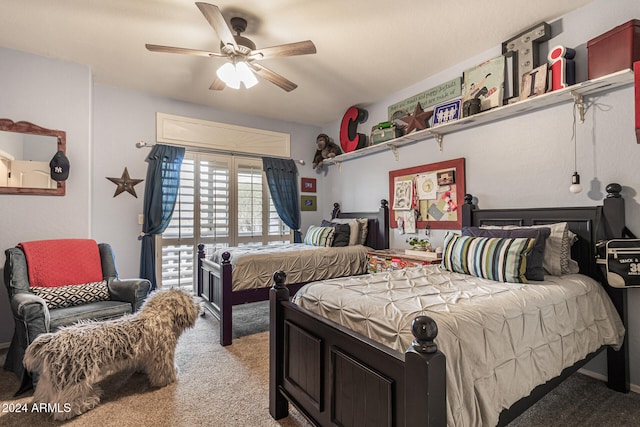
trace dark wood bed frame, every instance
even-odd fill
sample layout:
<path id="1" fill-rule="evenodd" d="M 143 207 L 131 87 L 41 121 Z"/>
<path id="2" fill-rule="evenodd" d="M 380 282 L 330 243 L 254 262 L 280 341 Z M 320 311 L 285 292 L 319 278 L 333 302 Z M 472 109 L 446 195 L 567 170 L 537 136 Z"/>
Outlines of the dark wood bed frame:
<path id="1" fill-rule="evenodd" d="M 241 304 L 268 300 L 271 283 L 263 283 L 253 289 L 232 291 L 232 266 L 229 252 L 222 253 L 223 262 L 216 263 L 206 258 L 203 244 L 198 244 L 198 252 L 197 295 L 203 298 L 205 305 L 214 316 L 220 320 L 220 345 L 225 346 L 232 344 L 232 306 Z M 375 249 L 387 249 L 389 245 L 389 209 L 387 200 L 381 200 L 381 204 L 378 210 L 374 212 L 341 212 L 339 203 L 334 203 L 332 218 L 368 218 L 368 233 L 365 245 Z M 287 284 L 292 295 L 306 283 Z"/>
<path id="2" fill-rule="evenodd" d="M 414 321 L 412 331 L 416 339 L 405 353 L 398 352 L 326 319 L 305 310 L 290 302 L 284 272 L 276 272 L 270 298 L 270 413 L 275 420 L 287 416 L 289 402 L 316 425 L 418 426 L 445 426 L 447 422 L 446 411 L 446 358 L 433 341 L 437 334 L 437 326 L 432 319 L 422 315 Z M 627 323 L 625 290 L 607 286 L 596 260 L 596 243 L 602 240 L 622 237 L 625 226 L 624 201 L 620 196 L 621 186 L 611 183 L 607 188 L 608 195 L 602 206 L 559 208 L 509 209 L 476 209 L 469 194 L 462 208 L 463 226 L 482 225 L 527 225 L 566 222 L 579 239 L 572 247 L 572 258 L 579 262 L 581 273 L 596 278 L 607 290 L 626 327 Z M 629 368 L 627 340 L 618 352 L 605 346 L 563 371 L 561 375 L 535 388 L 528 397 L 523 398 L 501 413 L 498 425 L 504 425 L 513 420 L 562 381 L 583 366 L 597 354 L 606 349 L 608 360 L 608 387 L 621 392 L 629 392 Z"/>

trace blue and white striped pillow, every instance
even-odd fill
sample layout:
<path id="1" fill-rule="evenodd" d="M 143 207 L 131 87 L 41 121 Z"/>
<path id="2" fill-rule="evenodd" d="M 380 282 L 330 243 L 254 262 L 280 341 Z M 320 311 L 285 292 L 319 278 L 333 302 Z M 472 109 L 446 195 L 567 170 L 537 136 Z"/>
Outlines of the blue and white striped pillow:
<path id="1" fill-rule="evenodd" d="M 335 231 L 335 227 L 321 227 L 311 225 L 308 230 L 306 234 L 304 239 L 304 243 L 308 245 L 320 246 L 324 246 L 328 247 L 332 246 Z"/>
<path id="2" fill-rule="evenodd" d="M 442 266 L 446 269 L 453 272 L 468 274 L 478 277 L 502 282 L 527 283 L 525 275 L 526 269 L 526 255 L 533 249 L 535 238 L 493 238 L 462 236 L 449 231 L 445 237 Z"/>

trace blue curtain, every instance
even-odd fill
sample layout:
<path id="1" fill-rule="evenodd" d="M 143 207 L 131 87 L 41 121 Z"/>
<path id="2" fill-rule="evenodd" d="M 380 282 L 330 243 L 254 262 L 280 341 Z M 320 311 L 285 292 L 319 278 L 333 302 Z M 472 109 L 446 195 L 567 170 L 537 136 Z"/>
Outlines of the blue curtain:
<path id="1" fill-rule="evenodd" d="M 154 235 L 161 234 L 169 224 L 175 205 L 180 183 L 180 170 L 185 151 L 184 147 L 177 147 L 155 144 L 147 157 L 148 166 L 145 186 L 144 203 L 144 222 L 141 237 L 140 277 L 151 281 L 152 289 L 156 289 L 155 262 L 155 240 Z"/>
<path id="2" fill-rule="evenodd" d="M 297 168 L 293 159 L 269 158 L 263 158 L 263 169 L 266 175 L 268 185 L 272 199 L 279 216 L 286 225 L 294 231 L 294 243 L 301 243 L 302 241 L 300 230 L 300 216 L 298 196 L 297 177 Z"/>

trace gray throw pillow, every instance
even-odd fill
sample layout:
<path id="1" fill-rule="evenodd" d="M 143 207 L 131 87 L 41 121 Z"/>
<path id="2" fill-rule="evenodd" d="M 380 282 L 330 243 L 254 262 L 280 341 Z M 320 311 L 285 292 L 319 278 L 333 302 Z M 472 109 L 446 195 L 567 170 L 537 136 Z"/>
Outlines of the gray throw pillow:
<path id="1" fill-rule="evenodd" d="M 334 227 L 335 231 L 333 240 L 332 247 L 343 247 L 349 245 L 350 233 L 351 228 L 349 224 L 341 224 L 323 220 L 321 224 L 322 227 Z"/>

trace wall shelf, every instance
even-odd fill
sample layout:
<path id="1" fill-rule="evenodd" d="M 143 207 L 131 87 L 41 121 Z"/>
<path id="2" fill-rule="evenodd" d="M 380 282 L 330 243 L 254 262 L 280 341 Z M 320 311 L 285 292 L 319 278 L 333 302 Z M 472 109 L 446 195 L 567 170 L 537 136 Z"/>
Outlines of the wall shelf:
<path id="1" fill-rule="evenodd" d="M 633 78 L 634 74 L 632 70 L 623 70 L 605 76 L 575 84 L 569 87 L 540 95 L 515 103 L 502 106 L 448 123 L 418 131 L 378 144 L 365 147 L 361 149 L 339 155 L 331 159 L 325 159 L 323 163 L 340 165 L 343 161 L 347 161 L 382 151 L 392 151 L 398 160 L 398 147 L 421 141 L 432 139 L 439 143 L 441 151 L 444 135 L 509 118 L 537 110 L 567 102 L 575 102 L 580 109 L 585 107 L 582 98 L 633 84 Z M 583 120 L 583 110 L 580 118 Z"/>

